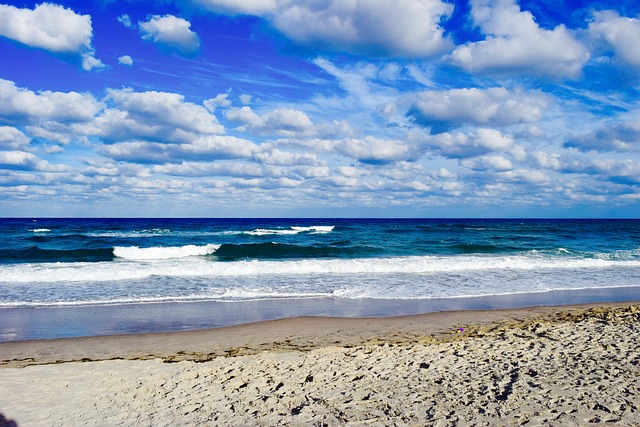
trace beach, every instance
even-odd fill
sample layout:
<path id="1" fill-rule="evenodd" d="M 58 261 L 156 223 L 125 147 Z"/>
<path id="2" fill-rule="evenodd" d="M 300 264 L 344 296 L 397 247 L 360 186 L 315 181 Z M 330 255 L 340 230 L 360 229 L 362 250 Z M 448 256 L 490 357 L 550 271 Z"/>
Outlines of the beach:
<path id="1" fill-rule="evenodd" d="M 640 425 L 640 304 L 635 302 L 492 310 L 440 312 L 406 317 L 349 319 L 302 317 L 207 330 L 170 333 L 6 342 L 0 344 L 0 411 L 5 425 L 436 425 Z"/>

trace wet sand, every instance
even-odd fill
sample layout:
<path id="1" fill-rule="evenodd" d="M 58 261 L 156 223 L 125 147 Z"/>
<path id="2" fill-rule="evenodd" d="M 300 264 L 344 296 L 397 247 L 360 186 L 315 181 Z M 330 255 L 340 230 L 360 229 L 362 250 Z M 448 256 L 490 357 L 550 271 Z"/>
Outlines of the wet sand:
<path id="1" fill-rule="evenodd" d="M 394 317 L 448 311 L 488 310 L 558 305 L 560 301 L 564 305 L 635 301 L 640 300 L 640 286 L 558 290 L 533 293 L 446 298 L 411 299 L 354 299 L 323 297 L 317 298 L 284 298 L 235 301 L 206 301 L 60 306 L 0 308 L 0 341 L 23 341 L 28 340 L 172 332 L 209 329 L 303 316 L 349 318 Z"/>
<path id="2" fill-rule="evenodd" d="M 609 425 L 640 426 L 640 303 L 624 302 L 500 310 L 456 311 L 392 318 L 347 319 L 303 317 L 200 331 L 0 343 L 0 424 L 14 421 L 18 425 L 328 425 Z"/>

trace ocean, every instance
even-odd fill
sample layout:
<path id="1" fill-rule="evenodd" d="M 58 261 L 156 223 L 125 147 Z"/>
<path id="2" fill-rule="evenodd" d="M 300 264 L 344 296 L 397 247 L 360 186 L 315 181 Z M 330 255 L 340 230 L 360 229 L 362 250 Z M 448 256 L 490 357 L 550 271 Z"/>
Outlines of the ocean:
<path id="1" fill-rule="evenodd" d="M 311 301 L 331 301 L 332 306 L 371 305 L 379 306 L 385 301 L 394 306 L 421 301 L 542 294 L 557 291 L 590 291 L 606 288 L 610 295 L 620 289 L 640 287 L 640 220 L 628 219 L 47 219 L 0 219 L 0 341 L 27 337 L 7 314 L 28 309 L 84 310 L 101 307 L 125 307 L 175 303 L 252 303 L 244 308 L 287 301 L 294 314 L 306 315 Z M 216 319 L 215 326 L 239 322 Z M 72 331 L 53 336 L 76 336 Z M 218 317 L 228 316 L 229 310 L 222 310 Z"/>

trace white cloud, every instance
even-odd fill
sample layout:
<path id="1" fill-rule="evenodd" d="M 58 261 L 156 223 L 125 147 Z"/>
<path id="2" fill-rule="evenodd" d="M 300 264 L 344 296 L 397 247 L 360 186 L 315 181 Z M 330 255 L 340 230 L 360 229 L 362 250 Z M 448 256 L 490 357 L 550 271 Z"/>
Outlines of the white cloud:
<path id="1" fill-rule="evenodd" d="M 414 160 L 418 157 L 418 153 L 409 145 L 401 141 L 381 139 L 370 136 L 368 136 L 363 139 L 345 139 L 336 145 L 336 149 L 343 154 L 358 160 L 363 163 L 374 164 L 382 164 L 396 161 L 409 160 Z"/>
<path id="2" fill-rule="evenodd" d="M 24 133 L 17 129 L 13 127 L 7 126 L 0 126 L 0 149 L 14 149 L 21 148 L 29 144 L 30 140 Z"/>
<path id="3" fill-rule="evenodd" d="M 561 24 L 552 30 L 540 28 L 530 12 L 521 10 L 514 0 L 471 0 L 473 23 L 487 36 L 485 40 L 466 44 L 455 49 L 449 58 L 452 62 L 472 72 L 507 72 L 516 71 L 524 74 L 541 75 L 557 77 L 577 77 L 589 56 L 587 49 Z"/>
<path id="4" fill-rule="evenodd" d="M 127 28 L 133 29 L 135 27 L 134 26 L 129 15 L 127 14 L 123 14 L 119 16 L 118 16 L 117 20 L 121 23 Z"/>
<path id="5" fill-rule="evenodd" d="M 166 48 L 177 51 L 184 54 L 192 54 L 198 51 L 200 45 L 200 41 L 196 33 L 190 29 L 191 23 L 185 19 L 176 17 L 172 15 L 163 15 L 165 16 L 154 15 L 148 21 L 138 23 L 141 31 L 143 39 L 150 40 Z"/>
<path id="6" fill-rule="evenodd" d="M 107 95 L 105 99 L 112 108 L 111 117 L 105 117 L 105 122 L 117 127 L 129 122 L 132 126 L 128 129 L 137 133 L 136 129 L 142 130 L 141 136 L 147 132 L 143 129 L 150 129 L 149 137 L 162 137 L 162 135 L 172 136 L 169 140 L 182 134 L 188 139 L 190 134 L 214 134 L 221 133 L 225 130 L 217 121 L 216 117 L 208 112 L 204 107 L 184 101 L 184 96 L 175 93 L 151 91 L 143 92 L 136 92 L 131 89 L 127 88 L 119 90 L 107 90 Z M 125 117 L 122 122 L 118 119 Z"/>
<path id="7" fill-rule="evenodd" d="M 231 121 L 238 122 L 245 126 L 252 127 L 258 127 L 262 122 L 263 124 L 263 119 L 251 109 L 251 107 L 246 106 L 236 109 L 229 110 L 226 114 L 226 118 Z"/>
<path id="8" fill-rule="evenodd" d="M 508 159 L 503 156 L 493 155 L 486 155 L 471 159 L 465 159 L 461 161 L 461 165 L 467 168 L 479 171 L 485 171 L 489 170 L 498 171 L 507 171 L 513 169 L 514 166 L 511 160 Z"/>
<path id="9" fill-rule="evenodd" d="M 548 153 L 540 151 L 536 151 L 531 153 L 531 157 L 535 162 L 537 166 L 545 169 L 558 170 L 560 169 L 562 164 L 561 159 L 559 154 L 555 153 Z"/>
<path id="10" fill-rule="evenodd" d="M 277 11 L 282 0 L 193 0 L 193 2 L 202 5 L 208 9 L 222 14 L 239 15 L 251 15 L 262 16 L 268 14 L 274 13 Z"/>
<path id="11" fill-rule="evenodd" d="M 257 145 L 248 140 L 231 136 L 212 135 L 198 138 L 189 143 L 179 144 L 160 143 L 145 141 L 134 141 L 117 143 L 103 146 L 100 150 L 102 154 L 115 160 L 136 163 L 152 163 L 156 164 L 175 163 L 181 163 L 185 161 L 208 161 L 222 159 L 254 159 L 261 151 Z"/>
<path id="12" fill-rule="evenodd" d="M 640 163 L 630 159 L 626 159 L 624 160 L 592 160 L 593 169 L 594 169 L 606 179 L 611 182 L 621 184 L 636 186 L 640 184 Z"/>
<path id="13" fill-rule="evenodd" d="M 116 143 L 108 145 L 99 148 L 98 152 L 103 155 L 118 161 L 125 161 L 134 163 L 151 164 L 164 164 L 172 161 L 167 149 L 168 145 L 143 141 L 132 141 L 128 142 Z M 175 161 L 179 163 L 180 159 Z"/>
<path id="14" fill-rule="evenodd" d="M 0 151 L 0 167 L 8 169 L 29 170 L 37 169 L 38 165 L 38 158 L 34 154 L 26 152 L 20 151 Z"/>
<path id="15" fill-rule="evenodd" d="M 538 167 L 551 170 L 558 171 L 565 174 L 575 174 L 602 175 L 606 179 L 624 177 L 640 177 L 640 164 L 637 160 L 627 159 L 622 160 L 616 159 L 596 159 L 589 157 L 578 157 L 554 154 L 550 155 L 545 153 L 537 152 L 532 155 Z"/>
<path id="16" fill-rule="evenodd" d="M 297 110 L 286 108 L 282 108 L 271 111 L 261 116 L 257 114 L 249 106 L 245 106 L 238 109 L 229 110 L 226 114 L 226 118 L 232 121 L 241 123 L 241 130 L 251 133 L 289 137 L 294 136 L 300 136 L 313 133 L 315 129 L 314 124 L 304 112 Z"/>
<path id="17" fill-rule="evenodd" d="M 128 55 L 123 55 L 118 58 L 118 62 L 123 65 L 127 65 L 129 66 L 133 65 L 133 59 Z"/>
<path id="18" fill-rule="evenodd" d="M 62 165 L 51 165 L 46 161 L 39 158 L 35 155 L 31 153 L 23 151 L 0 151 L 0 168 L 10 170 L 38 171 L 49 172 L 57 172 L 66 171 L 70 168 Z"/>
<path id="19" fill-rule="evenodd" d="M 615 151 L 625 152 L 640 151 L 640 122 L 633 122 L 631 123 L 620 123 L 602 127 L 590 133 L 572 138 L 565 142 L 564 146 L 568 148 L 576 148 L 582 151 L 598 151 L 602 152 Z"/>
<path id="20" fill-rule="evenodd" d="M 222 176 L 225 177 L 251 177 L 258 178 L 270 175 L 270 170 L 264 166 L 253 163 L 246 163 L 230 160 L 217 160 L 212 162 L 191 162 L 189 161 L 178 164 L 169 164 L 157 165 L 152 168 L 153 172 L 170 175 L 189 177 Z"/>
<path id="21" fill-rule="evenodd" d="M 203 105 L 212 113 L 216 111 L 217 107 L 227 107 L 231 105 L 231 101 L 228 98 L 228 93 L 221 93 L 215 97 L 204 101 Z"/>
<path id="22" fill-rule="evenodd" d="M 191 154 L 197 158 L 199 156 L 212 156 L 216 158 L 250 158 L 257 152 L 257 145 L 248 140 L 231 136 L 216 136 L 208 136 L 196 139 L 193 143 L 185 145 L 179 148 L 185 153 Z"/>
<path id="23" fill-rule="evenodd" d="M 21 126 L 26 125 L 27 135 L 65 144 L 76 139 L 90 145 L 89 138 L 96 137 L 108 144 L 136 141 L 155 142 L 169 144 L 188 144 L 205 137 L 224 133 L 224 127 L 218 122 L 216 117 L 203 106 L 188 102 L 180 94 L 154 91 L 136 92 L 128 88 L 118 90 L 108 89 L 105 97 L 99 101 L 89 94 L 42 91 L 38 93 L 16 86 L 13 82 L 0 79 L 0 145 L 6 148 L 19 148 L 27 136 L 16 129 L 5 125 Z"/>
<path id="24" fill-rule="evenodd" d="M 289 166 L 294 166 L 307 165 L 312 166 L 317 164 L 317 158 L 314 154 L 308 153 L 292 153 L 274 149 L 268 149 L 257 153 L 256 154 L 256 159 L 263 163 L 268 165 Z"/>
<path id="25" fill-rule="evenodd" d="M 202 106 L 185 101 L 183 96 L 175 93 L 150 91 L 146 92 L 136 92 L 131 89 L 107 90 L 107 95 L 100 101 L 87 94 L 56 92 L 47 91 L 35 93 L 27 89 L 17 88 L 13 82 L 0 79 L 0 123 L 15 125 L 28 124 L 28 129 L 31 135 L 67 144 L 74 138 L 98 137 L 109 143 L 141 139 L 166 143 L 188 143 L 200 137 L 224 132 L 224 127 L 218 123 L 217 118 Z"/>
<path id="26" fill-rule="evenodd" d="M 103 63 L 99 59 L 95 58 L 93 50 L 92 52 L 85 53 L 81 55 L 81 59 L 82 59 L 81 63 L 82 67 L 85 71 L 90 71 L 94 69 L 100 69 L 105 67 Z"/>
<path id="27" fill-rule="evenodd" d="M 511 148 L 514 143 L 513 139 L 509 136 L 504 135 L 497 130 L 481 128 L 473 132 L 467 133 L 458 132 L 452 133 L 442 133 L 427 137 L 425 144 L 432 150 L 445 157 L 456 158 L 465 158 L 479 156 L 498 151 L 505 151 Z"/>
<path id="28" fill-rule="evenodd" d="M 439 24 L 442 18 L 450 15 L 453 9 L 452 5 L 438 0 L 396 0 L 391 8 L 386 1 L 348 2 L 336 0 L 325 2 L 319 8 L 315 5 L 293 4 L 279 10 L 273 19 L 274 25 L 282 32 L 296 42 L 303 44 L 320 44 L 335 49 L 356 53 L 366 53 L 372 55 L 400 57 L 423 57 L 439 54 L 451 47 L 452 43 L 443 36 L 443 29 Z"/>
<path id="29" fill-rule="evenodd" d="M 32 138 L 38 138 L 61 144 L 69 144 L 74 138 L 78 137 L 71 129 L 71 125 L 61 123 L 54 121 L 47 121 L 34 125 L 27 126 L 26 129 Z M 63 149 L 57 145 L 55 146 L 47 146 L 46 150 L 51 153 L 58 151 L 63 151 Z M 85 138 L 80 137 L 79 139 L 86 142 Z"/>
<path id="30" fill-rule="evenodd" d="M 339 140 L 331 139 L 326 139 L 310 137 L 296 139 L 294 138 L 290 139 L 282 138 L 284 139 L 279 139 L 275 142 L 281 146 L 291 146 L 300 147 L 312 150 L 316 152 L 321 152 L 328 153 L 332 152 L 339 143 Z"/>
<path id="31" fill-rule="evenodd" d="M 621 17 L 616 11 L 602 11 L 594 13 L 594 21 L 590 24 L 588 29 L 592 36 L 604 39 L 613 49 L 618 57 L 625 62 L 636 67 L 640 67 L 640 50 L 637 43 L 640 39 L 640 19 L 633 18 Z"/>
<path id="32" fill-rule="evenodd" d="M 94 51 L 91 42 L 93 34 L 90 15 L 77 15 L 73 10 L 57 5 L 49 3 L 43 3 L 32 9 L 21 9 L 8 5 L 0 5 L 0 35 L 32 47 L 44 49 L 56 53 L 76 54 L 81 57 L 83 69 L 87 70 L 98 69 L 104 67 L 101 61 L 95 58 Z"/>
<path id="33" fill-rule="evenodd" d="M 501 181 L 530 184 L 537 185 L 541 185 L 550 183 L 550 177 L 543 172 L 536 170 L 518 169 L 510 171 L 500 172 L 497 175 Z"/>
<path id="34" fill-rule="evenodd" d="M 67 121 L 84 121 L 91 120 L 104 106 L 91 95 L 74 92 L 58 92 L 44 91 L 36 93 L 25 88 L 18 88 L 14 82 L 0 79 L 0 123 L 16 124 L 35 123 L 46 120 Z"/>
<path id="35" fill-rule="evenodd" d="M 198 3 L 218 13 L 255 15 L 264 18 L 283 34 L 295 42 L 304 45 L 318 46 L 333 50 L 384 57 L 409 57 L 414 58 L 434 56 L 443 53 L 454 45 L 445 35 L 439 21 L 450 16 L 453 10 L 453 5 L 440 0 L 396 0 L 392 6 L 385 0 L 354 1 L 326 0 L 307 2 L 293 2 L 286 0 L 197 0 Z"/>
<path id="36" fill-rule="evenodd" d="M 537 91 L 525 92 L 521 90 L 510 91 L 504 88 L 496 87 L 487 89 L 455 89 L 443 91 L 425 91 L 402 98 L 397 102 L 408 105 L 409 114 L 419 123 L 432 128 L 432 134 L 446 131 L 453 127 L 469 124 L 487 126 L 505 126 L 536 121 L 541 119 L 546 108 L 550 105 L 551 101 L 547 95 Z"/>

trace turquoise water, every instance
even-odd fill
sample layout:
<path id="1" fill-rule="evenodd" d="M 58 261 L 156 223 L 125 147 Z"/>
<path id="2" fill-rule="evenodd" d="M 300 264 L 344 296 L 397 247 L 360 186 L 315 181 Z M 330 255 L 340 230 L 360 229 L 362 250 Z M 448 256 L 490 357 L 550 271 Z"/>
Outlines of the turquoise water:
<path id="1" fill-rule="evenodd" d="M 537 293 L 555 290 L 615 288 L 640 285 L 640 220 L 426 219 L 0 219 L 0 308 L 111 305 L 201 301 L 250 301 L 305 298 L 331 298 L 343 300 L 409 300 Z"/>

